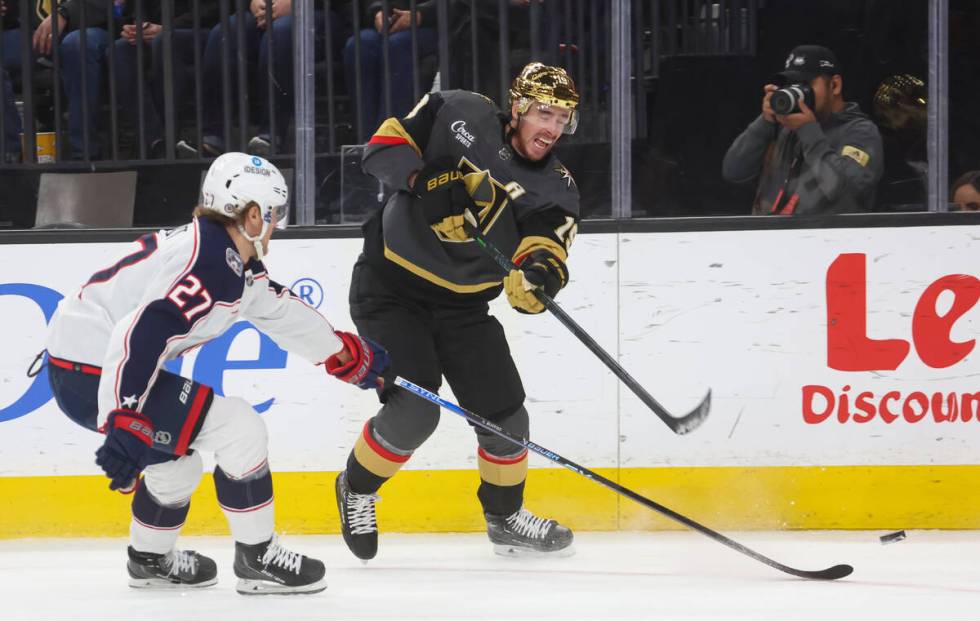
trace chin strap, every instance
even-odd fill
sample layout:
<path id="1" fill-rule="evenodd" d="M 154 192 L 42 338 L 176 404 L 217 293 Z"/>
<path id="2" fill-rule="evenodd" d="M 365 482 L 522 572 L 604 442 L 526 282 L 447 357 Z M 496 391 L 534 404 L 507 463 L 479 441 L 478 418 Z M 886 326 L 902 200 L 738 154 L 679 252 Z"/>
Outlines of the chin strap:
<path id="1" fill-rule="evenodd" d="M 261 262 L 264 257 L 264 251 L 262 245 L 262 238 L 266 232 L 268 224 L 264 223 L 259 235 L 255 236 L 249 235 L 241 222 L 236 225 L 238 230 L 244 238 L 252 243 L 256 252 L 256 260 Z"/>

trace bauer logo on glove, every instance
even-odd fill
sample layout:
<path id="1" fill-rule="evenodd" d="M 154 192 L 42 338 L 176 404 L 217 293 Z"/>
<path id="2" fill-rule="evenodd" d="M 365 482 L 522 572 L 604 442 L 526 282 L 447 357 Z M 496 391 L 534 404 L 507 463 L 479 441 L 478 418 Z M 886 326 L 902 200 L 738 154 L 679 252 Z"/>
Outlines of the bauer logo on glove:
<path id="1" fill-rule="evenodd" d="M 419 172 L 415 182 L 416 196 L 416 204 L 422 211 L 423 216 L 438 237 L 444 241 L 462 242 L 469 239 L 468 227 L 477 227 L 479 207 L 474 201 L 463 174 L 451 158 L 441 158 L 427 165 Z"/>
<path id="2" fill-rule="evenodd" d="M 459 170 L 449 170 L 440 172 L 435 176 L 429 177 L 425 182 L 427 192 L 435 191 L 436 189 L 453 181 L 458 181 L 462 179 L 463 175 Z"/>
<path id="3" fill-rule="evenodd" d="M 153 427 L 151 421 L 142 414 L 133 410 L 117 409 L 109 414 L 105 429 L 106 437 L 104 443 L 96 452 L 96 464 L 100 466 L 110 481 L 110 490 L 119 490 L 125 493 L 132 491 L 136 479 L 149 462 L 148 455 L 153 443 Z"/>

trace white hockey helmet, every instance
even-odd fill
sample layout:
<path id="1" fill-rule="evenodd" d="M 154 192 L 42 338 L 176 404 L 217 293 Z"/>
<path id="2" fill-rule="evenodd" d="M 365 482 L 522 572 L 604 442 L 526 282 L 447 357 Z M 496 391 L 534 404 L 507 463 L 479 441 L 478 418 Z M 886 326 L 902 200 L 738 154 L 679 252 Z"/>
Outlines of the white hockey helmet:
<path id="1" fill-rule="evenodd" d="M 261 241 L 271 225 L 285 230 L 288 218 L 288 189 L 284 178 L 278 168 L 264 158 L 237 152 L 228 152 L 215 159 L 208 170 L 201 189 L 203 207 L 229 217 L 236 217 L 252 202 L 259 207 L 262 218 L 262 228 L 257 236 L 248 235 L 242 224 L 238 224 L 238 231 L 256 247 L 258 259 L 262 261 L 263 253 Z"/>

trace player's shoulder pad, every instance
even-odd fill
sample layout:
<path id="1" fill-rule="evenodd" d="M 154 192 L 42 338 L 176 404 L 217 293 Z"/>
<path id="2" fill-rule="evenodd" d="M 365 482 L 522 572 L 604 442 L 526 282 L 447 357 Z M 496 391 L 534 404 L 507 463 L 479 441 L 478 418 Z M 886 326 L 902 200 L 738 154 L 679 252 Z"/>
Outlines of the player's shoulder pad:
<path id="1" fill-rule="evenodd" d="M 490 112 L 495 114 L 497 110 L 496 104 L 489 98 L 477 92 L 462 90 L 452 90 L 441 92 L 444 103 L 449 105 L 458 110 L 468 111 L 471 113 L 483 113 Z"/>
<path id="2" fill-rule="evenodd" d="M 205 218 L 199 218 L 200 239 L 197 259 L 191 269 L 192 273 L 199 278 L 214 300 L 233 302 L 241 297 L 244 286 L 245 263 L 222 225 Z"/>

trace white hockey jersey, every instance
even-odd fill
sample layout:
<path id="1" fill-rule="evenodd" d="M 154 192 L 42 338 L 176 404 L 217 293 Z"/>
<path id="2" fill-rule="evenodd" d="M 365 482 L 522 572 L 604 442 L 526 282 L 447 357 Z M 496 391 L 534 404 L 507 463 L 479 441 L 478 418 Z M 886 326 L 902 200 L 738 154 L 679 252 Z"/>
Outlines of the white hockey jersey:
<path id="1" fill-rule="evenodd" d="M 47 350 L 54 357 L 103 368 L 99 388 L 99 427 L 103 425 L 110 411 L 119 407 L 139 410 L 164 363 L 222 334 L 237 320 L 248 320 L 280 346 L 318 364 L 344 347 L 328 320 L 286 288 L 270 280 L 262 263 L 253 259 L 245 264 L 223 225 L 205 218 L 196 218 L 190 224 L 171 230 L 148 234 L 133 242 L 133 249 L 111 266 L 93 274 L 76 294 L 63 298 L 51 322 Z"/>

